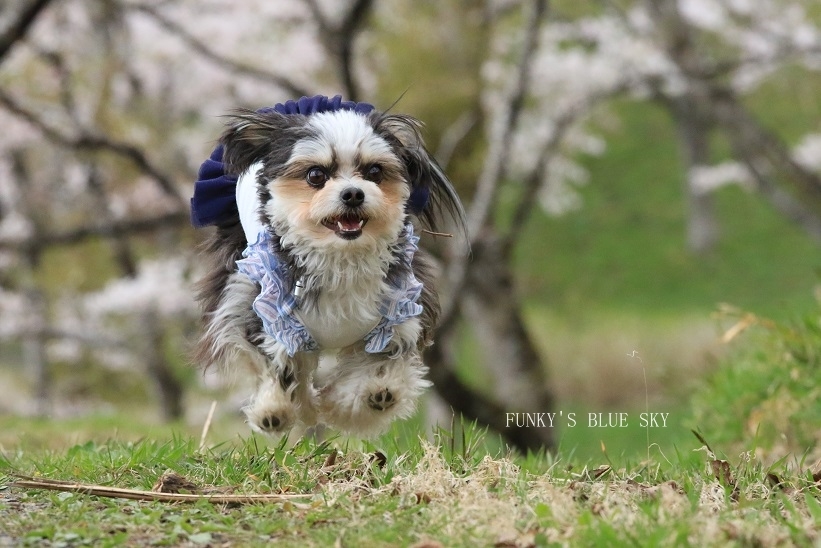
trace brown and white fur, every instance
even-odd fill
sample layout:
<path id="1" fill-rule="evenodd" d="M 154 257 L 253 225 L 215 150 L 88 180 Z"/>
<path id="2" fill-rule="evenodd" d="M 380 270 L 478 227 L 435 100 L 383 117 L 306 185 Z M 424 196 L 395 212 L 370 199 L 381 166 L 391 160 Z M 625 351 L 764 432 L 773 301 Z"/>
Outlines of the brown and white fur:
<path id="1" fill-rule="evenodd" d="M 252 430 L 275 435 L 320 424 L 357 435 L 370 436 L 384 431 L 394 419 L 407 417 L 414 411 L 416 399 L 430 385 L 420 352 L 430 343 L 440 310 L 430 266 L 420 249 L 410 265 L 417 280 L 424 284 L 420 300 L 424 312 L 397 326 L 385 353 L 367 354 L 363 339 L 380 320 L 379 305 L 392 277 L 404 275 L 396 243 L 406 222 L 431 229 L 446 212 L 460 225 L 464 214 L 452 186 L 426 150 L 419 133 L 420 123 L 411 117 L 373 112 L 365 114 L 342 110 L 305 116 L 242 111 L 232 117 L 222 139 L 226 172 L 240 176 L 240 184 L 255 184 L 258 202 L 257 219 L 240 223 L 239 217 L 219 226 L 205 246 L 214 263 L 198 287 L 198 298 L 203 306 L 204 333 L 196 348 L 196 360 L 204 367 L 215 365 L 230 372 L 254 375 L 257 387 L 244 410 Z M 297 314 L 323 351 L 298 353 L 290 358 L 282 345 L 266 334 L 251 305 L 261 288 L 237 269 L 236 263 L 252 236 L 242 225 L 258 223 L 273 236 L 274 252 L 305 283 Z M 424 210 L 411 214 L 406 204 L 412 191 L 422 189 L 431 194 Z"/>

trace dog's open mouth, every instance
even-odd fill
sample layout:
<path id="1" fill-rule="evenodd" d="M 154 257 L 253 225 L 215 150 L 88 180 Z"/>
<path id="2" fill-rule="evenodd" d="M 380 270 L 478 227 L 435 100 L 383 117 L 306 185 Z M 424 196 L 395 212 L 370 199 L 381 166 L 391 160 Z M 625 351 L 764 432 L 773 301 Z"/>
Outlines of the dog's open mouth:
<path id="1" fill-rule="evenodd" d="M 335 232 L 336 235 L 344 239 L 351 240 L 358 238 L 362 233 L 362 229 L 369 220 L 356 214 L 347 214 L 342 216 L 326 219 L 322 223 L 325 227 Z"/>

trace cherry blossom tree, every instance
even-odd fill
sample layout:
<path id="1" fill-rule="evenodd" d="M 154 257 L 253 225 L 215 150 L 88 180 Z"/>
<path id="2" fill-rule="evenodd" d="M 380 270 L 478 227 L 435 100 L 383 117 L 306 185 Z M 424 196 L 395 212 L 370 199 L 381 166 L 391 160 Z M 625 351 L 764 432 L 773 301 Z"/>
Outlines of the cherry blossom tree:
<path id="1" fill-rule="evenodd" d="M 25 341 L 27 365 L 36 372 L 39 412 L 47 412 L 49 400 L 49 352 L 79 344 L 106 350 L 106 361 L 111 362 L 111 346 L 130 357 L 131 365 L 144 367 L 157 382 L 165 417 L 180 416 L 182 387 L 161 351 L 164 321 L 190 320 L 195 316 L 189 283 L 196 266 L 193 238 L 188 227 L 188 199 L 192 177 L 219 131 L 219 115 L 239 105 L 253 105 L 262 99 L 306 92 L 297 80 L 315 77 L 324 58 L 312 19 L 303 13 L 299 2 L 259 2 L 240 13 L 227 2 L 176 2 L 160 4 L 132 2 L 20 2 L 12 5 L 0 38 L 0 118 L 6 131 L 0 136 L 0 156 L 2 215 L 0 222 L 0 248 L 4 265 L 3 335 Z M 272 34 L 282 37 L 265 49 L 278 63 L 275 69 L 248 54 L 231 56 L 223 52 L 248 52 Z M 79 272 L 77 282 L 59 279 L 57 254 Z M 232 25 L 224 25 L 225 13 L 232 13 Z M 65 247 L 77 254 L 67 258 Z"/>
<path id="2" fill-rule="evenodd" d="M 821 32 L 806 5 L 798 0 L 630 0 L 563 11 L 546 0 L 450 0 L 422 5 L 404 0 L 252 0 L 239 6 L 227 0 L 8 0 L 0 14 L 0 232 L 0 338 L 23 344 L 43 413 L 48 409 L 50 360 L 92 355 L 112 366 L 140 367 L 154 379 L 166 417 L 180 416 L 182 388 L 167 353 L 184 353 L 182 340 L 169 345 L 170 325 L 192 325 L 196 315 L 188 283 L 197 276 L 196 235 L 188 226 L 188 200 L 194 175 L 220 132 L 220 116 L 237 107 L 259 107 L 304 95 L 342 93 L 348 99 L 372 101 L 385 109 L 401 95 L 398 107 L 428 121 L 428 141 L 464 197 L 469 216 L 468 241 L 429 236 L 423 241 L 440 259 L 444 315 L 436 344 L 427 355 L 437 393 L 447 407 L 500 430 L 514 446 L 525 449 L 552 445 L 549 429 L 504 429 L 505 411 L 550 411 L 553 403 L 547 371 L 523 316 L 511 256 L 529 219 L 538 209 L 554 216 L 583 205 L 576 188 L 592 182 L 578 158 L 603 153 L 608 141 L 595 128 L 614 98 L 662 104 L 675 122 L 682 153 L 682 189 L 689 201 L 687 244 L 694 252 L 708 251 L 719 236 L 711 192 L 729 182 L 744 185 L 815 237 L 821 239 L 821 136 L 812 133 L 793 143 L 763 125 L 744 99 L 789 67 L 812 73 L 821 69 Z M 457 370 L 459 342 L 467 330 L 482 349 L 479 367 L 495 381 L 485 390 L 476 391 Z M 730 143 L 731 157 L 715 164 L 709 137 L 718 133 Z M 431 88 L 414 87 L 414 80 L 428 80 Z"/>
<path id="3" fill-rule="evenodd" d="M 801 2 L 773 0 L 762 2 L 703 0 L 650 0 L 610 4 L 568 19 L 544 2 L 488 3 L 490 48 L 482 66 L 479 98 L 486 157 L 469 208 L 471 258 L 451 248 L 448 264 L 451 297 L 436 347 L 431 350 L 433 376 L 452 407 L 504 431 L 500 409 L 542 411 L 552 405 L 544 370 L 528 334 L 515 288 L 510 258 L 524 224 L 537 206 L 552 215 L 583 205 L 574 189 L 588 178 L 576 160 L 579 154 L 599 154 L 607 143 L 591 130 L 611 98 L 658 102 L 666 108 L 677 127 L 685 170 L 682 176 L 688 207 L 687 244 L 696 254 L 709 250 L 718 236 L 711 192 L 730 181 L 755 191 L 817 239 L 819 221 L 816 134 L 808 134 L 793 148 L 780 136 L 766 129 L 743 99 L 792 64 L 806 71 L 818 71 L 820 31 Z M 459 324 L 471 325 L 485 363 L 494 380 L 490 401 L 476 398 L 454 375 Z M 520 449 L 550 444 L 549 432 L 536 429 L 506 435 Z M 719 132 L 730 142 L 733 159 L 713 166 L 709 140 L 712 132 Z M 499 223 L 499 193 L 504 186 L 513 186 L 517 195 L 508 227 Z M 512 30 L 518 21 L 522 31 Z"/>

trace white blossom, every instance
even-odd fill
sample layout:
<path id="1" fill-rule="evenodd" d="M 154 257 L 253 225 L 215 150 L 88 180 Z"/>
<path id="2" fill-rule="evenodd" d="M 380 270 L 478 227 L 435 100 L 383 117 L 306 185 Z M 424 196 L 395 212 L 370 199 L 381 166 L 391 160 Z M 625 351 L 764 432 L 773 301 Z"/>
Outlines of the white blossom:
<path id="1" fill-rule="evenodd" d="M 85 310 L 93 316 L 118 315 L 129 315 L 143 313 L 147 311 L 156 311 L 162 316 L 175 316 L 191 314 L 197 309 L 187 276 L 188 266 L 184 258 L 166 258 L 144 261 L 139 265 L 137 276 L 133 278 L 121 278 L 113 280 L 101 290 L 85 297 Z"/>
<path id="2" fill-rule="evenodd" d="M 753 185 L 753 181 L 748 169 L 738 162 L 726 162 L 709 166 L 696 166 L 689 170 L 688 175 L 688 183 L 691 190 L 698 194 L 706 194 L 724 186 L 732 184 L 737 184 L 743 188 L 751 189 Z"/>
<path id="3" fill-rule="evenodd" d="M 681 14 L 692 24 L 698 27 L 714 31 L 719 31 L 727 25 L 728 21 L 726 12 L 722 3 L 716 0 L 678 0 L 678 8 Z"/>
<path id="4" fill-rule="evenodd" d="M 817 133 L 813 133 L 804 136 L 798 144 L 792 149 L 792 156 L 796 162 L 807 169 L 814 170 L 821 170 L 821 134 Z"/>
<path id="5" fill-rule="evenodd" d="M 33 316 L 28 298 L 23 293 L 13 292 L 0 288 L 0 338 L 6 339 L 19 337 L 31 331 L 37 327 L 36 320 Z"/>

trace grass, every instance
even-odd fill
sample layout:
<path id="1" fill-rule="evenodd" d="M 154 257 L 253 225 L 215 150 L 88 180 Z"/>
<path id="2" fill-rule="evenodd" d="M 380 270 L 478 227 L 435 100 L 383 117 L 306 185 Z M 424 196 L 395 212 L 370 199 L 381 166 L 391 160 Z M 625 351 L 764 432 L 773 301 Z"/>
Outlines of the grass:
<path id="1" fill-rule="evenodd" d="M 58 546 L 227 545 L 260 546 L 273 542 L 285 546 L 438 546 L 667 545 L 740 546 L 811 545 L 821 540 L 821 412 L 817 405 L 821 380 L 821 325 L 818 311 L 799 320 L 778 322 L 742 313 L 737 317 L 750 327 L 736 336 L 733 350 L 697 388 L 695 397 L 677 409 L 670 428 L 647 432 L 636 421 L 639 412 L 653 409 L 651 399 L 630 409 L 630 428 L 594 428 L 586 422 L 587 409 L 565 408 L 558 452 L 521 455 L 510 452 L 497 439 L 469 424 L 438 431 L 431 440 L 419 437 L 419 423 L 403 422 L 374 442 L 341 439 L 271 442 L 259 437 L 228 437 L 218 425 L 200 450 L 195 428 L 177 424 L 176 434 L 147 425 L 112 419 L 71 423 L 0 418 L 0 544 Z M 236 494 L 297 493 L 310 496 L 304 504 L 288 502 L 239 506 L 130 501 L 80 494 L 24 489 L 11 485 L 16 474 L 146 490 L 170 469 L 193 483 L 191 490 L 215 488 Z M 569 426 L 566 413 L 577 412 L 577 425 Z M 79 443 L 65 433 L 80 428 Z"/>
<path id="2" fill-rule="evenodd" d="M 490 455 L 485 451 L 481 433 L 468 425 L 465 438 L 454 445 L 445 433 L 433 443 L 410 437 L 403 448 L 391 444 L 392 436 L 357 448 L 335 440 L 324 443 L 303 440 L 288 448 L 285 444 L 263 445 L 256 437 L 239 440 L 198 451 L 193 439 L 178 435 L 165 440 L 87 442 L 54 452 L 11 451 L 0 465 L 0 543 L 63 546 L 156 545 L 265 545 L 273 542 L 285 546 L 484 546 L 658 544 L 734 545 L 790 543 L 807 544 L 819 538 L 819 489 L 806 468 L 784 461 L 768 467 L 751 457 L 727 464 L 731 475 L 717 476 L 709 464 L 718 458 L 691 450 L 700 444 L 695 441 L 670 461 L 635 461 L 617 469 L 605 463 L 584 465 L 549 455 Z M 167 470 L 173 470 L 199 486 L 227 487 L 238 493 L 305 493 L 313 495 L 307 506 L 284 503 L 228 507 L 205 503 L 181 504 L 121 500 L 78 494 L 28 490 L 5 486 L 15 473 L 148 490 Z"/>
<path id="3" fill-rule="evenodd" d="M 510 454 L 499 440 L 468 425 L 427 438 L 419 421 L 404 423 L 374 442 L 300 441 L 288 446 L 236 434 L 246 430 L 233 416 L 215 422 L 206 449 L 198 450 L 200 422 L 164 427 L 143 419 L 137 404 L 128 403 L 129 413 L 60 420 L 40 420 L 0 415 L 0 546 L 169 545 L 401 546 L 692 545 L 812 545 L 821 539 L 818 472 L 821 413 L 819 405 L 821 329 L 811 293 L 818 282 L 818 248 L 759 199 L 734 187 L 715 194 L 722 237 L 715 252 L 697 258 L 684 250 L 684 207 L 678 155 L 669 118 L 652 104 L 616 103 L 619 127 L 610 126 L 606 154 L 583 160 L 592 182 L 580 190 L 585 206 L 559 219 L 535 213 L 516 252 L 516 281 L 530 331 L 547 362 L 558 399 L 557 454 Z M 84 495 L 27 490 L 9 486 L 14 473 L 148 490 L 169 469 L 202 487 L 220 487 L 239 493 L 306 493 L 312 496 L 309 507 L 279 504 L 234 507 L 116 500 Z M 763 92 L 760 109 L 781 133 L 799 135 L 818 110 L 818 89 L 795 100 L 767 98 L 806 91 L 800 84 Z M 743 334 L 728 348 L 716 344 L 717 337 L 738 318 L 711 318 L 722 301 L 774 318 Z M 593 428 L 587 421 L 589 413 L 628 412 L 628 427 Z M 639 424 L 639 412 L 669 412 L 669 427 L 648 430 Z M 114 378 L 100 376 L 118 401 L 134 391 L 126 378 Z M 78 272 L 69 276 L 73 288 L 97 287 Z M 465 340 L 462 361 L 477 362 L 475 346 Z M 77 390 L 82 398 L 97 391 L 97 384 Z M 478 375 L 468 381 L 481 388 L 489 382 Z M 710 449 L 689 432 L 698 429 Z"/>
<path id="4" fill-rule="evenodd" d="M 812 462 L 821 460 L 821 409 L 817 403 L 821 394 L 821 319 L 817 313 L 787 322 L 776 322 L 753 315 L 745 316 L 758 324 L 753 333 L 747 336 L 747 344 L 741 345 L 733 359 L 732 366 L 719 368 L 710 379 L 705 388 L 696 392 L 692 402 L 694 410 L 693 422 L 710 427 L 717 442 L 733 444 L 735 450 L 750 449 L 738 440 L 755 445 L 759 455 L 774 459 L 787 453 L 800 454 L 806 451 L 806 458 Z"/>
<path id="5" fill-rule="evenodd" d="M 555 218 L 538 211 L 530 222 L 515 255 L 515 264 L 521 296 L 529 305 L 546 307 L 570 320 L 584 321 L 600 313 L 646 317 L 646 323 L 683 314 L 707 317 L 723 302 L 777 317 L 807 311 L 814 305 L 809 297 L 818 280 L 818 245 L 774 211 L 761 198 L 735 187 L 725 187 L 715 194 L 716 212 L 721 234 L 715 251 L 700 257 L 687 252 L 685 242 L 685 205 L 679 155 L 671 119 L 661 108 L 648 104 L 621 102 L 613 106 L 618 115 L 618 127 L 604 130 L 609 148 L 602 156 L 583 160 L 590 174 L 590 183 L 579 189 L 583 205 L 580 209 Z M 793 110 L 791 116 L 801 118 L 800 112 Z"/>

